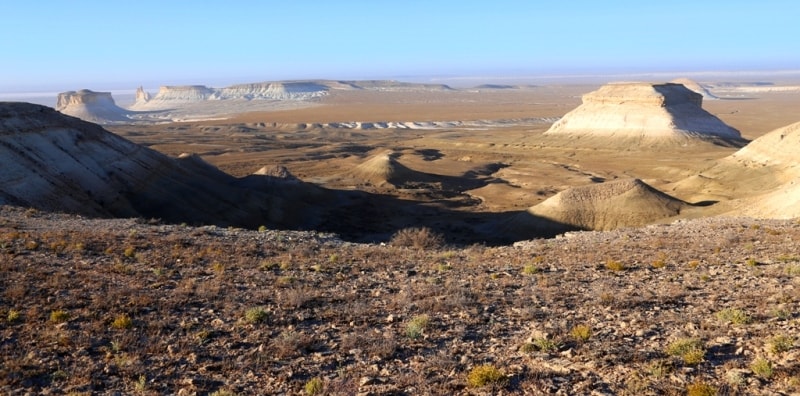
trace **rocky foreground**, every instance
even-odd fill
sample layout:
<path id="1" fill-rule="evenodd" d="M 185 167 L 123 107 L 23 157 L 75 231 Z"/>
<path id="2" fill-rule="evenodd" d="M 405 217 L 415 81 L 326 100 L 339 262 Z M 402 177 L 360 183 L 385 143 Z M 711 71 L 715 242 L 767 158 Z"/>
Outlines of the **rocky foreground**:
<path id="1" fill-rule="evenodd" d="M 362 394 L 674 394 L 791 394 L 800 392 L 800 223 L 794 220 L 708 219 L 608 232 L 577 232 L 555 239 L 524 242 L 512 247 L 436 247 L 436 237 L 414 232 L 386 246 L 350 244 L 327 234 L 168 225 L 152 220 L 94 220 L 2 206 L 0 221 L 0 394 L 42 394 Z"/>

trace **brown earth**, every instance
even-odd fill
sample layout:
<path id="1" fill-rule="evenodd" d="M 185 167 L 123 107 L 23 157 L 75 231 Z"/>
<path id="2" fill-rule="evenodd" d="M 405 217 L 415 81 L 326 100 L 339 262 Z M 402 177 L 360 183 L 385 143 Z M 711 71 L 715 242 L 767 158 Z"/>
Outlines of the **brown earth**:
<path id="1" fill-rule="evenodd" d="M 800 393 L 800 256 L 800 224 L 794 221 L 717 218 L 606 232 L 577 232 L 561 238 L 520 243 L 516 247 L 416 248 L 399 246 L 350 244 L 320 233 L 165 225 L 139 220 L 94 220 L 0 206 L 0 394 L 178 394 L 307 394 L 313 383 L 320 385 L 316 394 L 344 395 L 497 394 L 651 394 L 682 395 L 695 388 L 731 395 Z M 485 364 L 502 375 L 484 383 L 469 374 Z M 416 239 L 419 245 L 434 238 Z"/>

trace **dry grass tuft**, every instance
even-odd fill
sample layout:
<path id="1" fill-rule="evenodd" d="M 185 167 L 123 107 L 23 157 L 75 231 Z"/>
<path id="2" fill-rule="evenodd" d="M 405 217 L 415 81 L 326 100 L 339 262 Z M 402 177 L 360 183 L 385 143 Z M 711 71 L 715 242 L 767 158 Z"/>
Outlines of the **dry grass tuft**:
<path id="1" fill-rule="evenodd" d="M 411 247 L 422 250 L 425 249 L 434 249 L 441 248 L 444 244 L 444 237 L 440 234 L 437 233 L 426 227 L 419 228 L 409 228 L 403 229 L 395 233 L 391 238 L 390 243 L 392 246 L 405 247 Z"/>

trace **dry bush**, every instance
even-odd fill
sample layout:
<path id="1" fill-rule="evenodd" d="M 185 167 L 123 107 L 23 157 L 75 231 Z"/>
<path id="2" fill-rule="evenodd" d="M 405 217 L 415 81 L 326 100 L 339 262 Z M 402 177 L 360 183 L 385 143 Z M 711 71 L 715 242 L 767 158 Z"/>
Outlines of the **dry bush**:
<path id="1" fill-rule="evenodd" d="M 440 234 L 437 233 L 426 227 L 419 228 L 405 228 L 395 233 L 391 238 L 390 243 L 392 246 L 405 247 L 412 247 L 418 249 L 434 249 L 442 247 L 444 244 L 444 237 Z"/>

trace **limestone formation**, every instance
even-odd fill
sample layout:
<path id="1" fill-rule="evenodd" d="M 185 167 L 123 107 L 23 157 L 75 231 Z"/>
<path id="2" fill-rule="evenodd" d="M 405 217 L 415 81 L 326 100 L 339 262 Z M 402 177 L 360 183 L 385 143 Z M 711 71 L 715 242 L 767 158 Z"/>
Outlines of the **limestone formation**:
<path id="1" fill-rule="evenodd" d="M 686 78 L 679 78 L 671 81 L 673 83 L 684 85 L 687 88 L 697 93 L 702 95 L 704 99 L 710 100 L 714 100 L 719 99 L 717 96 L 710 92 L 708 88 L 693 80 Z"/>
<path id="2" fill-rule="evenodd" d="M 685 145 L 698 140 L 708 140 L 723 144 L 742 146 L 745 142 L 737 130 L 727 125 L 718 118 L 702 109 L 702 96 L 680 84 L 668 83 L 661 84 L 643 83 L 616 83 L 606 85 L 582 97 L 582 105 L 568 113 L 560 120 L 552 125 L 544 136 L 551 138 L 565 138 L 577 145 L 622 147 L 631 146 Z"/>
<path id="3" fill-rule="evenodd" d="M 144 103 L 148 102 L 151 98 L 150 94 L 144 90 L 142 86 L 141 86 L 137 88 L 135 96 L 135 102 L 140 103 Z"/>
<path id="4" fill-rule="evenodd" d="M 121 122 L 130 121 L 129 112 L 123 108 L 116 105 L 110 92 L 98 92 L 85 89 L 78 91 L 71 91 L 59 93 L 57 99 L 56 110 L 62 113 L 83 119 L 83 120 L 98 123 Z"/>

